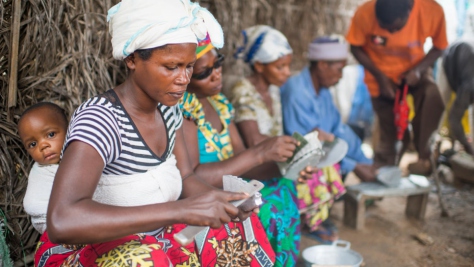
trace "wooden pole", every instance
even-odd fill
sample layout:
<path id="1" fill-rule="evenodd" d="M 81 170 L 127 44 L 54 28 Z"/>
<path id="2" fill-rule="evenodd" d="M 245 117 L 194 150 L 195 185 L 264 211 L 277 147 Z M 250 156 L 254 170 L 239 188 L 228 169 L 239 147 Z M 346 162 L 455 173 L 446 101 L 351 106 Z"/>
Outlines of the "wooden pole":
<path id="1" fill-rule="evenodd" d="M 8 108 L 15 107 L 17 104 L 17 92 L 18 88 L 17 84 L 18 80 L 18 57 L 19 51 L 20 29 L 21 3 L 21 0 L 14 0 L 13 5 L 12 21 L 11 34 L 11 39 L 10 62 L 10 68 L 8 100 Z M 10 111 L 9 114 L 8 119 L 11 120 Z"/>

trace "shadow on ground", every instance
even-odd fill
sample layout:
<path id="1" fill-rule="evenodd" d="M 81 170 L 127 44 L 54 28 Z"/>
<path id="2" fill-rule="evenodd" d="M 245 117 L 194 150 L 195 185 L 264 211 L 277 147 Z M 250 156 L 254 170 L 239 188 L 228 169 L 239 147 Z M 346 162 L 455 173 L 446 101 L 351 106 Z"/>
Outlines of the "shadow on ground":
<path id="1" fill-rule="evenodd" d="M 387 197 L 367 209 L 364 229 L 357 231 L 343 225 L 343 201 L 336 202 L 331 212 L 331 217 L 334 223 L 338 226 L 340 239 L 351 242 L 351 248 L 361 254 L 364 259 L 362 266 L 369 267 L 373 266 L 396 267 L 402 266 L 425 267 L 462 267 L 474 266 L 474 185 L 462 184 L 452 190 L 446 190 L 443 195 L 449 209 L 450 218 L 442 218 L 437 195 L 434 192 L 430 194 L 426 216 L 423 222 L 409 219 L 405 217 L 406 197 Z M 425 245 L 413 237 L 422 232 L 433 239 L 433 245 Z M 315 241 L 303 235 L 301 251 L 310 246 L 319 244 Z M 359 183 L 356 177 L 350 176 L 345 184 Z M 402 160 L 411 162 L 415 156 L 408 155 Z M 306 266 L 301 258 L 298 267 Z"/>

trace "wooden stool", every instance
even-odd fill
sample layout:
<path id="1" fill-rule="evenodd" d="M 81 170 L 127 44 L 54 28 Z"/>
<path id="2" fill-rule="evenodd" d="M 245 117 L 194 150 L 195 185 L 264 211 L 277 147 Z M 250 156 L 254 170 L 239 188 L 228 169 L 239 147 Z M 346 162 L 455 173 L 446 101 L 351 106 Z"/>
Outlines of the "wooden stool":
<path id="1" fill-rule="evenodd" d="M 387 187 L 377 182 L 366 183 L 362 183 L 352 186 L 347 187 L 347 192 L 344 198 L 344 224 L 352 228 L 359 230 L 364 227 L 365 217 L 365 201 L 372 199 L 379 199 L 383 197 L 398 196 L 407 196 L 408 198 L 405 212 L 407 216 L 415 219 L 422 220 L 425 216 L 428 199 L 428 195 L 431 190 L 431 185 L 424 187 L 416 185 L 407 178 L 402 178 L 399 186 L 394 188 Z"/>

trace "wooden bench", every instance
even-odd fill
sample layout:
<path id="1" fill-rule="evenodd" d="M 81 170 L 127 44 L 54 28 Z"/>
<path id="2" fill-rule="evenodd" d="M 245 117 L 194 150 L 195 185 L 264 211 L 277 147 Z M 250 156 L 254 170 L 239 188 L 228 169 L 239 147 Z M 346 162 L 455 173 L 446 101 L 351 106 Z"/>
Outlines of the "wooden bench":
<path id="1" fill-rule="evenodd" d="M 377 182 L 363 183 L 347 187 L 347 192 L 344 198 L 344 223 L 345 225 L 358 230 L 364 228 L 365 216 L 365 201 L 372 199 L 379 199 L 383 197 L 398 196 L 404 196 L 408 197 L 405 212 L 407 216 L 415 219 L 422 220 L 425 216 L 429 193 L 430 193 L 432 187 L 431 185 L 421 186 L 414 183 L 407 178 L 402 178 L 399 186 L 391 188 L 383 185 Z"/>

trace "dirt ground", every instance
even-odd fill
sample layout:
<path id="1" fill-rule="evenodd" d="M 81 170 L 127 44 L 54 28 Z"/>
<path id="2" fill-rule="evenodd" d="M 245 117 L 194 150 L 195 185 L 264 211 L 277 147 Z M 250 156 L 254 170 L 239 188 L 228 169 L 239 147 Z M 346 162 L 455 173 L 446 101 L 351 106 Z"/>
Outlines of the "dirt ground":
<path id="1" fill-rule="evenodd" d="M 456 187 L 445 185 L 441 191 L 449 209 L 450 217 L 446 218 L 441 218 L 438 198 L 435 192 L 430 193 L 425 220 L 421 222 L 405 218 L 406 197 L 386 197 L 380 201 L 376 201 L 374 205 L 367 208 L 364 230 L 354 230 L 343 225 L 343 201 L 336 202 L 331 212 L 331 217 L 334 223 L 338 226 L 340 239 L 349 241 L 352 249 L 361 254 L 364 259 L 362 266 L 370 267 L 374 266 L 395 267 L 401 266 L 428 267 L 474 266 L 474 185 L 466 184 L 461 184 Z M 432 245 L 424 245 L 413 237 L 421 232 L 429 236 L 434 241 Z M 303 235 L 301 251 L 310 246 L 318 245 L 319 243 Z M 408 155 L 402 160 L 402 164 L 416 159 L 416 155 Z M 347 179 L 346 184 L 358 183 L 357 178 L 351 176 Z M 306 266 L 301 258 L 298 267 Z"/>

